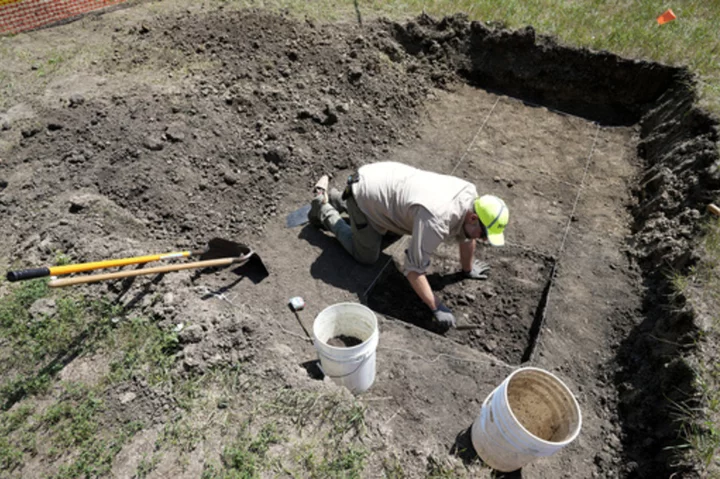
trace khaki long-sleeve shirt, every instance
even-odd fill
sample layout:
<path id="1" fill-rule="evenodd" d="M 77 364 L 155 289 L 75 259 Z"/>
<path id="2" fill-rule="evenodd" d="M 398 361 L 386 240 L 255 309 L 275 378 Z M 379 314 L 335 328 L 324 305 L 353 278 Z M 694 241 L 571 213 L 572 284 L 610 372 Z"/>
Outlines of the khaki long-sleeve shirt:
<path id="1" fill-rule="evenodd" d="M 390 162 L 382 162 L 363 166 L 358 170 L 359 180 L 353 187 L 353 195 L 360 210 L 366 215 L 371 226 L 381 234 L 385 234 L 389 231 L 401 235 L 412 235 L 411 243 L 406 253 L 404 271 L 406 275 L 411 271 L 425 273 L 430 264 L 431 255 L 443 241 L 466 241 L 463 225 L 466 213 L 470 210 L 477 193 L 474 185 L 458 178 L 417 169 L 400 163 Z"/>

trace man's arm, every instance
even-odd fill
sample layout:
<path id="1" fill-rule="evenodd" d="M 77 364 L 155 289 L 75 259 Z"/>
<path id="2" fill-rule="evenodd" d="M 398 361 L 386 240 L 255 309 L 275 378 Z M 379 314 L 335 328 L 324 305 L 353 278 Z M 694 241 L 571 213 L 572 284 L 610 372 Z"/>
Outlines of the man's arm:
<path id="1" fill-rule="evenodd" d="M 408 280 L 416 294 L 433 312 L 437 325 L 445 331 L 456 325 L 456 320 L 452 313 L 434 294 L 427 279 L 425 272 L 430 263 L 430 256 L 436 249 L 442 240 L 442 236 L 430 225 L 434 218 L 423 208 L 416 213 L 411 241 L 409 247 L 406 251 L 405 273 Z"/>
<path id="2" fill-rule="evenodd" d="M 412 236 L 410 243 L 405 253 L 404 273 L 413 289 L 423 302 L 434 311 L 439 305 L 430 286 L 425 273 L 430 264 L 430 256 L 437 248 L 443 239 L 431 225 L 435 218 L 423 207 L 418 206 L 415 212 Z"/>
<path id="3" fill-rule="evenodd" d="M 425 274 L 414 271 L 410 271 L 407 275 L 408 281 L 420 299 L 433 311 L 437 309 L 438 303 L 432 290 Z"/>
<path id="4" fill-rule="evenodd" d="M 444 332 L 451 328 L 456 326 L 456 320 L 450 309 L 449 309 L 436 297 L 432 291 L 425 274 L 414 271 L 410 271 L 407 275 L 407 279 L 416 293 L 433 312 L 437 326 Z"/>
<path id="5" fill-rule="evenodd" d="M 472 240 L 461 242 L 459 244 L 459 248 L 460 260 L 462 271 L 468 273 L 473 269 L 474 254 L 476 245 L 476 242 L 473 238 Z"/>

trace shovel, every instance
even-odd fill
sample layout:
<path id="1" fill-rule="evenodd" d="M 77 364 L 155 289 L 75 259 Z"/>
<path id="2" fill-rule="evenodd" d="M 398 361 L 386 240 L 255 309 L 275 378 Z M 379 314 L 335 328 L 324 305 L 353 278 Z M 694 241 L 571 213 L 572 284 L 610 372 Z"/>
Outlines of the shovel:
<path id="1" fill-rule="evenodd" d="M 247 246 L 220 238 L 212 238 L 206 249 L 195 251 L 184 251 L 117 259 L 106 260 L 102 261 L 60 266 L 35 268 L 8 272 L 6 276 L 9 282 L 51 276 L 56 276 L 99 269 L 146 263 L 154 261 L 195 256 L 199 256 L 203 260 L 231 257 L 239 257 L 250 250 Z"/>
<path id="2" fill-rule="evenodd" d="M 53 288 L 62 287 L 80 284 L 91 283 L 108 280 L 139 276 L 143 275 L 160 274 L 168 272 L 190 269 L 195 269 L 226 266 L 236 264 L 242 266 L 251 263 L 258 274 L 263 278 L 269 274 L 262 261 L 249 247 L 239 244 L 234 245 L 241 249 L 241 254 L 233 257 L 211 259 L 194 262 L 169 265 L 135 270 L 74 277 L 70 278 L 52 280 L 47 284 Z"/>

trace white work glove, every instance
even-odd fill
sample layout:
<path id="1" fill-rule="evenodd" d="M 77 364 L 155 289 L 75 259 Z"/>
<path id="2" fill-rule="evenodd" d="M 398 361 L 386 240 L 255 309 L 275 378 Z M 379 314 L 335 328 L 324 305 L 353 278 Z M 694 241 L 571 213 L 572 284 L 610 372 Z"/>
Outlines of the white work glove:
<path id="1" fill-rule="evenodd" d="M 491 268 L 487 263 L 476 260 L 475 259 L 472 268 L 470 271 L 463 271 L 464 276 L 471 279 L 484 280 L 488 278 L 487 274 Z"/>

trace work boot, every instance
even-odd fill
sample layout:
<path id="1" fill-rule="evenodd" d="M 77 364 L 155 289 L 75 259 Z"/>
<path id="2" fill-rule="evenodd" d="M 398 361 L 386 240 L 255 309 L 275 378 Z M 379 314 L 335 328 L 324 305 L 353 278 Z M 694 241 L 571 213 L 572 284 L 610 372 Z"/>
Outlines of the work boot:
<path id="1" fill-rule="evenodd" d="M 311 208 L 308 214 L 308 218 L 311 224 L 317 227 L 322 227 L 323 225 L 321 217 L 321 210 L 325 204 L 326 206 L 329 200 L 327 190 L 328 190 L 329 178 L 327 175 L 323 175 L 316 183 L 312 190 L 313 198 L 311 202 Z"/>
<path id="2" fill-rule="evenodd" d="M 322 195 L 325 197 L 324 202 L 327 203 L 328 199 L 327 194 L 329 182 L 329 178 L 328 175 L 323 175 L 316 183 L 313 189 L 313 196 Z"/>
<path id="3" fill-rule="evenodd" d="M 329 203 L 340 213 L 347 213 L 347 201 L 342 199 L 342 192 L 341 192 L 335 188 L 330 188 L 327 193 L 328 195 Z"/>

